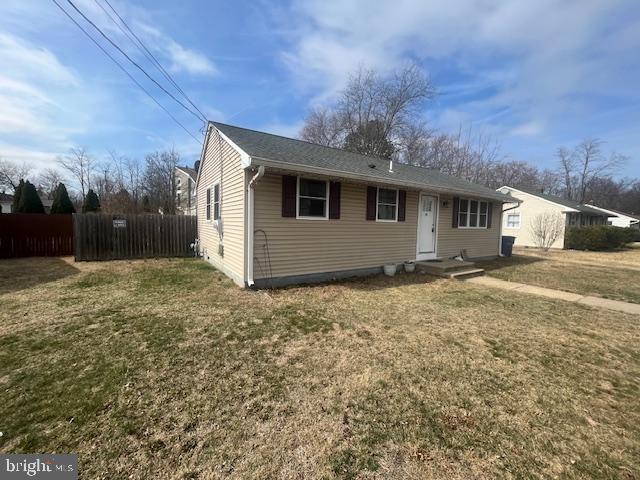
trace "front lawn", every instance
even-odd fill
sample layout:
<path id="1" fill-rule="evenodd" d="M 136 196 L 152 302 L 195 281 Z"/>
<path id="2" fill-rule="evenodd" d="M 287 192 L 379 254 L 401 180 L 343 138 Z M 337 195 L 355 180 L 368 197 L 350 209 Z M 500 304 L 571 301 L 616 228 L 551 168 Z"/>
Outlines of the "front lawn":
<path id="1" fill-rule="evenodd" d="M 590 295 L 640 304 L 640 250 L 629 250 L 618 252 L 551 251 L 545 252 L 536 249 L 516 251 L 513 257 L 497 259 L 489 262 L 483 262 L 479 265 L 486 269 L 488 275 L 505 280 L 572 292 L 585 295 Z"/>
<path id="2" fill-rule="evenodd" d="M 194 260 L 172 260 L 75 264 L 55 259 L 0 261 L 0 452 L 76 452 L 80 456 L 80 478 L 136 479 L 283 478 L 640 478 L 640 334 L 638 317 L 420 275 L 406 275 L 268 292 L 242 291 L 205 263 Z"/>

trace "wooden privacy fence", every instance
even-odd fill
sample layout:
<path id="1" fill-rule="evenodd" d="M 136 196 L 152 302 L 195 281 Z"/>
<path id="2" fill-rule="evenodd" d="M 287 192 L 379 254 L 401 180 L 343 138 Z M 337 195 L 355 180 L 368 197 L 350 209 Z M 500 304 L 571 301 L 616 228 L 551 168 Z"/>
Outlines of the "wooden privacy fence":
<path id="1" fill-rule="evenodd" d="M 197 222 L 195 216 L 146 214 L 142 215 L 118 215 L 91 213 L 89 214 L 73 214 L 73 226 L 75 241 L 75 261 L 82 261 L 144 258 L 157 257 L 186 257 L 194 255 L 192 246 L 197 236 Z"/>
<path id="2" fill-rule="evenodd" d="M 39 256 L 61 256 L 73 254 L 73 224 L 71 215 L 54 214 L 50 215 L 44 214 L 0 214 L 0 258 Z"/>

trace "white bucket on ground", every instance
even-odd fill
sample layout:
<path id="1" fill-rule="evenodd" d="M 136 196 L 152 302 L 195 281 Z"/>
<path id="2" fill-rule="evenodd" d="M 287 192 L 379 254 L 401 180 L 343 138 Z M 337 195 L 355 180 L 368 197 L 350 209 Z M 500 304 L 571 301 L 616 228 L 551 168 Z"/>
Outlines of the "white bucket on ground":
<path id="1" fill-rule="evenodd" d="M 385 275 L 390 276 L 394 276 L 396 272 L 396 265 L 394 264 L 387 264 L 383 266 L 383 271 Z"/>

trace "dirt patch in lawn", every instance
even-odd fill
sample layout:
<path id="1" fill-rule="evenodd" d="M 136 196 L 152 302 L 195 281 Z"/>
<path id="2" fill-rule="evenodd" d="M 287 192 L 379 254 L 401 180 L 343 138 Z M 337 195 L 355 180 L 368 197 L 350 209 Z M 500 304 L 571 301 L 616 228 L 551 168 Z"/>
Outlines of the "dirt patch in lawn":
<path id="1" fill-rule="evenodd" d="M 640 359 L 637 317 L 606 313 L 586 307 L 472 286 L 466 283 L 409 275 L 261 292 L 244 291 L 204 263 L 191 259 L 75 265 L 79 273 L 0 295 L 0 423 L 0 450 L 7 452 L 39 451 L 78 452 L 83 478 L 493 478 L 498 477 L 637 478 L 640 453 Z"/>

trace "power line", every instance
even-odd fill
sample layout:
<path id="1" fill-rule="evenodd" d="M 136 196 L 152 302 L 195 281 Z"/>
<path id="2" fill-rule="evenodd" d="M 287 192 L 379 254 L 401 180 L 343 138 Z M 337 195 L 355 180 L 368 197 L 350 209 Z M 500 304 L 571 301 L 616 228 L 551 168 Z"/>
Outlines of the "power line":
<path id="1" fill-rule="evenodd" d="M 76 26 L 111 60 L 149 97 L 177 124 L 190 136 L 200 145 L 201 141 L 197 138 L 178 120 L 150 93 L 126 70 L 124 66 L 120 63 L 72 17 L 56 0 L 51 0 Z"/>
<path id="2" fill-rule="evenodd" d="M 108 5 L 111 10 L 118 18 L 127 31 L 125 31 L 121 26 L 106 10 L 99 2 L 99 0 L 94 0 L 100 7 L 118 27 L 138 48 L 156 67 L 163 75 L 182 95 L 206 120 L 206 116 L 189 97 L 165 69 L 159 61 L 116 10 L 108 0 L 102 0 Z M 135 41 L 130 37 L 134 37 Z M 131 35 L 126 32 L 128 31 Z"/>
<path id="3" fill-rule="evenodd" d="M 191 114 L 200 120 L 206 123 L 207 121 L 205 117 L 201 117 L 179 100 L 159 83 L 136 62 L 120 47 L 112 40 L 70 0 L 66 0 L 78 14 L 79 14 L 106 40 L 115 48 L 131 63 L 164 92 Z"/>

